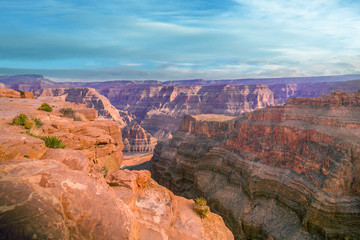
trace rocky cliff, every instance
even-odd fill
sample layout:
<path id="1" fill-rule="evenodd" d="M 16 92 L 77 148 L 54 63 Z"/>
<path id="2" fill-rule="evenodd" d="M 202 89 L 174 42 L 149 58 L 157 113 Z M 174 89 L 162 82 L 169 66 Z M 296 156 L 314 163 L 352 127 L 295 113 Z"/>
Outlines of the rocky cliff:
<path id="1" fill-rule="evenodd" d="M 102 93 L 109 98 L 116 108 L 130 112 L 136 116 L 138 121 L 143 128 L 153 135 L 155 135 L 165 131 L 165 135 L 169 132 L 174 132 L 177 128 L 183 115 L 186 114 L 214 114 L 237 115 L 256 109 L 274 105 L 274 95 L 267 85 L 239 85 L 235 86 L 227 85 L 203 86 L 135 86 L 131 85 L 120 88 L 111 88 Z"/>
<path id="2" fill-rule="evenodd" d="M 70 107 L 90 112 L 87 117 L 96 112 L 82 104 L 65 102 L 59 99 L 46 101 L 53 107 L 53 112 L 46 112 L 36 109 L 43 103 L 43 99 L 26 99 L 0 98 L 0 221 L 0 239 L 165 239 L 190 239 L 194 240 L 233 239 L 232 233 L 227 229 L 221 217 L 212 213 L 206 218 L 202 219 L 193 211 L 193 201 L 175 195 L 152 180 L 148 171 L 138 171 L 118 170 L 122 160 L 122 151 L 123 146 L 120 128 L 116 122 L 84 117 L 77 121 L 72 118 L 62 117 L 59 108 Z M 13 118 L 21 113 L 25 114 L 31 119 L 36 118 L 39 126 L 32 125 L 28 130 L 21 126 L 11 124 Z M 56 136 L 66 144 L 64 149 L 47 148 L 41 137 Z"/>
<path id="3" fill-rule="evenodd" d="M 54 82 L 37 75 L 24 75 L 20 76 L 6 76 L 0 77 L 0 81 L 13 89 L 25 91 L 39 91 L 43 95 L 53 96 L 63 94 L 69 101 L 82 102 L 96 108 L 102 116 L 110 116 L 120 122 L 129 123 L 135 120 L 147 132 L 157 139 L 164 140 L 171 138 L 173 132 L 177 129 L 184 114 L 221 114 L 234 116 L 265 107 L 284 104 L 289 99 L 295 97 L 316 97 L 330 91 L 342 90 L 352 92 L 360 87 L 359 75 L 294 78 L 250 79 L 220 80 L 203 80 L 199 79 L 183 81 L 169 81 L 165 82 L 155 81 L 118 81 L 96 82 Z M 102 95 L 108 98 L 120 113 L 120 117 L 103 98 L 94 93 L 94 89 Z M 48 88 L 65 88 L 68 90 L 58 89 L 58 93 L 51 90 L 40 90 Z M 345 80 L 353 80 L 346 83 Z M 69 90 L 74 88 L 78 90 Z"/>
<path id="4" fill-rule="evenodd" d="M 117 121 L 123 128 L 127 123 L 127 119 L 120 116 L 119 112 L 110 102 L 106 97 L 98 93 L 95 89 L 87 88 L 44 88 L 46 89 L 41 89 L 34 94 L 38 97 L 50 97 L 54 98 L 62 99 L 69 102 L 79 103 L 83 103 L 89 108 L 93 108 L 97 110 L 100 116 Z"/>
<path id="5" fill-rule="evenodd" d="M 132 122 L 122 129 L 123 141 L 125 146 L 124 148 L 124 152 L 140 153 L 153 152 L 154 149 L 157 142 L 157 139 L 151 136 L 151 134 L 147 133 L 140 125 L 135 122 Z"/>
<path id="6" fill-rule="evenodd" d="M 206 115 L 194 116 L 186 115 L 182 120 L 180 127 L 171 140 L 158 143 L 155 149 L 152 169 L 155 179 L 161 184 L 171 189 L 176 194 L 189 197 L 205 196 L 213 209 L 221 213 L 237 239 L 359 239 L 360 229 L 360 148 L 360 91 L 353 94 L 336 92 L 327 97 L 306 99 L 296 98 L 288 101 L 284 106 L 263 108 L 234 119 L 227 119 L 223 116 Z"/>

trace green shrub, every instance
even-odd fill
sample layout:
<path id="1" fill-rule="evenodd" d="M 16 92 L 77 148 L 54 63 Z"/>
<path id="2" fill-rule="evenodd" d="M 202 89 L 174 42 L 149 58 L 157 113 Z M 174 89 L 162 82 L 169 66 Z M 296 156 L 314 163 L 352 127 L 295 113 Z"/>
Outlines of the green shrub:
<path id="1" fill-rule="evenodd" d="M 196 198 L 195 201 L 194 210 L 201 218 L 205 218 L 208 214 L 210 211 L 209 207 L 206 205 L 207 203 L 206 199 L 202 198 Z"/>
<path id="2" fill-rule="evenodd" d="M 35 121 L 28 119 L 26 119 L 23 126 L 27 129 L 35 128 L 36 126 L 36 125 Z"/>
<path id="3" fill-rule="evenodd" d="M 62 143 L 62 140 L 55 136 L 48 136 L 46 137 L 41 137 L 41 139 L 45 142 L 45 146 L 49 148 L 65 148 L 65 144 Z"/>
<path id="4" fill-rule="evenodd" d="M 12 121 L 12 124 L 15 125 L 19 125 L 24 126 L 26 120 L 28 120 L 28 117 L 24 114 L 20 114 L 16 116 L 15 116 Z"/>
<path id="5" fill-rule="evenodd" d="M 63 108 L 59 110 L 61 111 L 60 112 L 64 118 L 65 117 L 74 118 L 75 116 L 75 114 L 73 110 L 71 109 L 73 108 Z"/>
<path id="6" fill-rule="evenodd" d="M 32 119 L 35 123 L 37 128 L 41 127 L 43 125 L 42 121 L 38 118 L 32 118 Z"/>
<path id="7" fill-rule="evenodd" d="M 43 103 L 38 109 L 39 110 L 47 111 L 48 112 L 52 112 L 53 111 L 52 107 L 48 104 L 47 103 Z"/>
<path id="8" fill-rule="evenodd" d="M 30 157 L 27 155 L 22 156 L 29 159 Z"/>
<path id="9" fill-rule="evenodd" d="M 206 206 L 207 202 L 205 198 L 199 197 L 201 198 L 196 198 L 195 201 L 199 206 Z"/>

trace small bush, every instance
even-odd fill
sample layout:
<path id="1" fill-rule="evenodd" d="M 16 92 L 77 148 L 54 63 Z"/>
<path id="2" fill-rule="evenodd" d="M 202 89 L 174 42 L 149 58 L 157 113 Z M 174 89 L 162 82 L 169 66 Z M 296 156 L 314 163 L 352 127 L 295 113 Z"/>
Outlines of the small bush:
<path id="1" fill-rule="evenodd" d="M 48 112 L 52 112 L 53 110 L 51 106 L 47 103 L 43 103 L 38 109 L 39 110 L 47 111 Z"/>
<path id="2" fill-rule="evenodd" d="M 16 116 L 15 116 L 12 121 L 12 124 L 15 125 L 19 125 L 24 126 L 26 120 L 28 120 L 28 117 L 24 114 L 20 114 Z"/>
<path id="3" fill-rule="evenodd" d="M 43 125 L 42 121 L 38 118 L 32 118 L 32 119 L 35 123 L 37 128 L 41 127 Z"/>
<path id="4" fill-rule="evenodd" d="M 207 203 L 206 199 L 202 198 L 196 198 L 195 201 L 194 210 L 201 218 L 205 218 L 208 214 L 210 211 L 209 207 L 206 205 Z"/>
<path id="5" fill-rule="evenodd" d="M 73 110 L 71 109 L 73 108 L 64 108 L 60 109 L 60 111 L 61 115 L 62 113 L 62 117 L 66 117 L 73 118 L 75 117 L 75 114 Z"/>
<path id="6" fill-rule="evenodd" d="M 30 157 L 27 155 L 22 156 L 29 159 Z"/>
<path id="7" fill-rule="evenodd" d="M 35 121 L 27 119 L 27 121 L 26 119 L 23 126 L 27 129 L 31 129 L 36 127 L 36 125 Z"/>
<path id="8" fill-rule="evenodd" d="M 65 148 L 65 144 L 62 143 L 62 140 L 55 136 L 48 136 L 46 137 L 41 137 L 41 139 L 45 142 L 45 146 L 49 148 L 63 148 L 61 149 Z"/>
<path id="9" fill-rule="evenodd" d="M 195 202 L 200 206 L 206 206 L 207 202 L 205 198 L 199 197 L 201 198 L 196 198 Z"/>

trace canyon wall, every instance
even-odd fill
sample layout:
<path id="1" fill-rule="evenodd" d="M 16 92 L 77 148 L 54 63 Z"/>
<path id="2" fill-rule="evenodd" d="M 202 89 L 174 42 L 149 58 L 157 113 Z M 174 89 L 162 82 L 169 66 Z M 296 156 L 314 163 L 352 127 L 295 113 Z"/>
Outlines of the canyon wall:
<path id="1" fill-rule="evenodd" d="M 210 203 L 211 208 L 221 214 L 237 239 L 358 239 L 360 232 L 360 148 L 360 91 L 353 94 L 338 92 L 333 93 L 329 96 L 320 98 L 297 98 L 289 100 L 284 106 L 266 107 L 233 119 L 214 115 L 184 116 L 178 129 L 171 140 L 158 143 L 154 153 L 152 171 L 154 178 L 161 184 L 172 190 L 176 194 L 189 197 L 204 196 Z"/>
<path id="2" fill-rule="evenodd" d="M 111 88 L 101 93 L 108 97 L 114 106 L 119 109 L 130 112 L 136 116 L 138 121 L 143 128 L 153 135 L 156 135 L 165 130 L 165 134 L 174 132 L 177 128 L 183 115 L 186 114 L 214 114 L 239 115 L 245 112 L 250 111 L 275 104 L 274 94 L 267 85 L 239 85 L 235 86 L 225 85 L 203 86 L 131 86 L 133 85 L 120 88 Z"/>
<path id="3" fill-rule="evenodd" d="M 232 116 L 237 116 L 263 107 L 281 105 L 291 98 L 296 97 L 316 97 L 330 91 L 341 89 L 350 92 L 360 88 L 359 75 L 297 78 L 251 79 L 219 80 L 203 80 L 169 81 L 165 82 L 155 81 L 117 81 L 95 82 L 54 82 L 37 75 L 23 75 L 21 76 L 7 76 L 0 77 L 0 82 L 13 89 L 25 91 L 35 91 L 40 96 L 63 96 L 68 101 L 81 102 L 97 109 L 100 115 L 114 119 L 123 127 L 131 122 L 137 122 L 142 129 L 132 136 L 142 136 L 141 132 L 145 131 L 160 140 L 169 139 L 179 126 L 182 117 L 186 114 L 222 114 Z M 134 143 L 147 142 L 147 139 L 127 139 Z M 143 147 L 135 146 L 135 150 Z M 147 149 L 154 148 L 149 145 Z M 109 98 L 110 104 L 105 98 Z"/>
<path id="4" fill-rule="evenodd" d="M 151 174 L 147 171 L 137 171 L 119 170 L 122 160 L 122 138 L 119 124 L 111 120 L 99 119 L 93 116 L 97 111 L 87 108 L 84 104 L 65 102 L 61 99 L 45 99 L 53 108 L 52 113 L 38 110 L 44 99 L 11 98 L 0 96 L 0 239 L 119 239 L 140 240 L 155 239 L 164 240 L 171 239 L 208 240 L 219 239 L 224 240 L 233 239 L 233 235 L 226 227 L 222 218 L 214 213 L 209 213 L 208 217 L 201 219 L 193 209 L 194 201 L 177 196 L 151 179 Z M 31 119 L 36 118 L 39 125 L 26 130 L 23 126 L 11 124 L 13 118 L 21 113 L 25 114 Z M 60 109 L 69 108 L 82 109 L 90 119 L 84 118 L 76 121 L 72 118 L 61 116 Z M 41 137 L 56 137 L 66 144 L 64 148 L 49 148 Z"/>
<path id="5" fill-rule="evenodd" d="M 75 103 L 80 103 L 84 104 L 89 108 L 93 108 L 97 110 L 99 115 L 107 119 L 111 119 L 117 122 L 122 130 L 124 138 L 123 141 L 125 143 L 124 152 L 127 153 L 152 152 L 156 144 L 157 140 L 148 133 L 139 125 L 134 120 L 136 117 L 126 111 L 120 111 L 113 106 L 107 98 L 99 93 L 95 89 L 89 88 L 44 88 L 34 93 L 39 99 L 44 98 L 53 98 Z"/>

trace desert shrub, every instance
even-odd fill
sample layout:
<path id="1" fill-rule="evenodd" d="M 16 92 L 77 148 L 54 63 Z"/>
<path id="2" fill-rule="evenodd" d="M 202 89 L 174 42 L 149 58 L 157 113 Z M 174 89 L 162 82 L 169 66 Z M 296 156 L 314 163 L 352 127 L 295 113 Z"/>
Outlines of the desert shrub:
<path id="1" fill-rule="evenodd" d="M 41 139 L 45 142 L 45 146 L 49 148 L 65 148 L 65 144 L 62 143 L 62 140 L 55 136 L 48 136 L 46 137 L 41 137 Z"/>
<path id="2" fill-rule="evenodd" d="M 26 119 L 23 126 L 27 129 L 31 129 L 36 127 L 36 125 L 35 121 L 28 119 Z"/>
<path id="3" fill-rule="evenodd" d="M 43 103 L 38 109 L 39 110 L 47 111 L 48 112 L 52 112 L 53 110 L 51 106 L 47 103 Z"/>
<path id="4" fill-rule="evenodd" d="M 59 110 L 61 111 L 60 112 L 64 118 L 65 117 L 74 118 L 75 116 L 75 114 L 73 110 L 71 109 L 73 108 L 63 108 Z"/>
<path id="5" fill-rule="evenodd" d="M 35 123 L 37 128 L 41 127 L 43 125 L 42 121 L 38 118 L 32 118 L 32 119 Z"/>
<path id="6" fill-rule="evenodd" d="M 27 155 L 22 156 L 29 159 L 30 157 Z"/>
<path id="7" fill-rule="evenodd" d="M 15 116 L 12 121 L 12 124 L 15 125 L 19 125 L 24 126 L 26 120 L 28 120 L 28 117 L 24 114 L 20 114 L 16 116 Z"/>
<path id="8" fill-rule="evenodd" d="M 210 211 L 209 207 L 206 205 L 207 203 L 206 199 L 202 198 L 196 198 L 195 201 L 194 210 L 201 218 L 205 218 L 208 214 Z"/>

